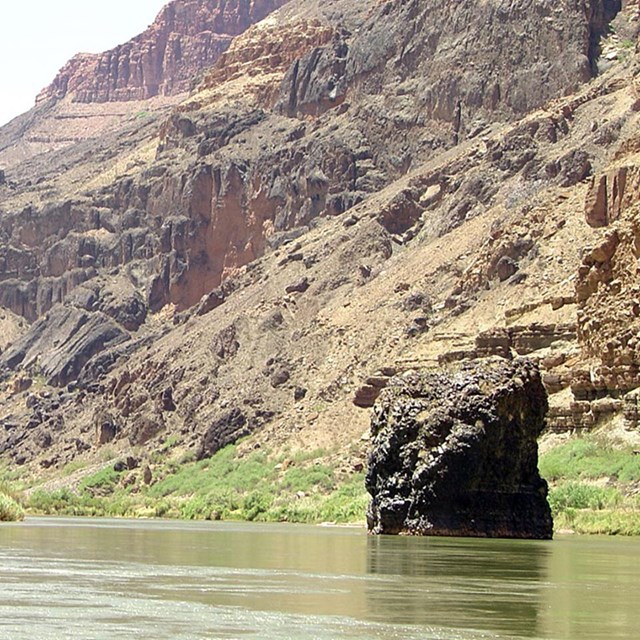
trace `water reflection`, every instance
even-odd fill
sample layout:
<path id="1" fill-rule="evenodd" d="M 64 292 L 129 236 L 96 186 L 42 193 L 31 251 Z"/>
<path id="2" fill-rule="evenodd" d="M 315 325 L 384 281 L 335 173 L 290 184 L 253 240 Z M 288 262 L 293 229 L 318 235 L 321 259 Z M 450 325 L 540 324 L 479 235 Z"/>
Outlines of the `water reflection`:
<path id="1" fill-rule="evenodd" d="M 550 547 L 548 543 L 520 541 L 432 538 L 383 537 L 369 537 L 367 553 L 368 572 L 396 579 L 367 585 L 367 597 L 370 610 L 378 612 L 379 616 L 399 624 L 433 624 L 444 627 L 473 630 L 488 629 L 495 633 L 530 638 L 538 636 L 541 601 L 540 585 L 544 582 Z"/>

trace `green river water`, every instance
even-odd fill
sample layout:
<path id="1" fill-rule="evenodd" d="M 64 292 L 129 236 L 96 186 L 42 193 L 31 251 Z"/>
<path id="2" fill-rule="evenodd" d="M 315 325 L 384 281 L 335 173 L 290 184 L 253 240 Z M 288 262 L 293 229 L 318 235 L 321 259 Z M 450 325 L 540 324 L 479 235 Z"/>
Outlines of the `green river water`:
<path id="1" fill-rule="evenodd" d="M 568 640 L 640 639 L 640 539 L 559 536 L 554 542 L 388 537 L 368 537 L 362 529 L 232 523 L 200 523 L 32 518 L 21 524 L 0 525 L 0 638 L 9 640 L 84 639 L 303 639 L 466 640 L 528 638 Z"/>

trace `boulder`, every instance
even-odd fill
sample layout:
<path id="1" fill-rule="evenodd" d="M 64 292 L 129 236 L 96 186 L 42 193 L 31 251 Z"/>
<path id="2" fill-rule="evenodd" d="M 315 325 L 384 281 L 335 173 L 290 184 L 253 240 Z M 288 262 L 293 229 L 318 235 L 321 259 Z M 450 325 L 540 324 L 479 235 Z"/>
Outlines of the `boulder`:
<path id="1" fill-rule="evenodd" d="M 287 286 L 285 290 L 287 294 L 296 293 L 303 293 L 307 291 L 310 285 L 309 279 L 306 277 L 302 277 L 302 278 L 294 282 Z"/>
<path id="2" fill-rule="evenodd" d="M 96 443 L 100 446 L 112 442 L 116 438 L 118 431 L 117 421 L 111 413 L 100 408 L 94 415 L 94 423 L 96 434 Z"/>
<path id="3" fill-rule="evenodd" d="M 500 282 L 504 282 L 512 276 L 517 272 L 519 267 L 516 261 L 508 256 L 503 256 L 498 262 L 496 266 L 496 272 Z"/>
<path id="4" fill-rule="evenodd" d="M 145 321 L 147 314 L 147 306 L 140 292 L 125 278 L 114 278 L 107 281 L 105 285 L 99 290 L 99 298 L 96 303 L 97 309 L 113 319 L 120 325 L 129 331 L 136 331 Z"/>
<path id="5" fill-rule="evenodd" d="M 411 371 L 392 379 L 375 406 L 371 425 L 372 443 L 366 485 L 372 499 L 367 516 L 369 532 L 376 534 L 397 534 L 548 539 L 552 537 L 552 518 L 547 499 L 547 483 L 540 477 L 537 466 L 537 439 L 543 428 L 548 402 L 538 369 L 530 360 L 520 358 L 510 361 L 498 357 L 452 364 L 447 369 Z"/>
<path id="6" fill-rule="evenodd" d="M 213 456 L 218 451 L 226 446 L 251 433 L 251 429 L 248 423 L 246 415 L 239 408 L 234 408 L 224 413 L 212 422 L 203 436 L 201 442 L 197 455 L 198 460 Z"/>
<path id="7" fill-rule="evenodd" d="M 237 339 L 237 331 L 235 325 L 230 325 L 214 336 L 212 343 L 212 350 L 217 357 L 223 360 L 227 360 L 233 358 L 237 353 L 240 347 L 240 345 Z"/>
<path id="8" fill-rule="evenodd" d="M 270 381 L 271 387 L 275 388 L 279 387 L 285 384 L 289 381 L 291 375 L 289 371 L 286 367 L 281 366 L 277 368 L 271 376 Z"/>
<path id="9" fill-rule="evenodd" d="M 166 428 L 164 419 L 161 413 L 150 413 L 136 418 L 135 424 L 133 430 L 129 436 L 129 441 L 132 446 L 143 446 L 155 437 Z"/>

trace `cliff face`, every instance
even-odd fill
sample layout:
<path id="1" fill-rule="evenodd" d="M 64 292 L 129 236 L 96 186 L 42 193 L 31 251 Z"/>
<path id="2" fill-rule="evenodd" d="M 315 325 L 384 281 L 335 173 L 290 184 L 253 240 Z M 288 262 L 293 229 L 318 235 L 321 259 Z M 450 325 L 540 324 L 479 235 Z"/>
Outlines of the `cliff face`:
<path id="1" fill-rule="evenodd" d="M 144 114 L 145 101 L 116 130 L 8 168 L 0 192 L 0 301 L 14 327 L 0 357 L 3 385 L 0 447 L 16 460 L 54 466 L 105 444 L 105 433 L 94 441 L 95 427 L 109 423 L 110 444 L 123 448 L 142 441 L 152 450 L 168 434 L 202 456 L 243 434 L 284 443 L 296 436 L 321 446 L 360 440 L 367 418 L 350 401 L 367 378 L 366 405 L 394 372 L 422 359 L 446 362 L 475 355 L 533 353 L 541 363 L 545 380 L 566 394 L 577 350 L 574 283 L 584 245 L 600 245 L 602 228 L 585 224 L 583 208 L 590 175 L 607 174 L 624 140 L 630 140 L 638 119 L 633 50 L 605 33 L 616 3 L 568 0 L 560 2 L 368 2 L 295 0 L 237 36 L 214 65 L 194 81 L 194 92 L 166 115 Z M 591 218 L 607 225 L 617 214 L 613 176 L 601 196 L 593 185 Z M 230 9 L 252 4 L 215 4 L 226 24 Z M 203 1 L 168 6 L 199 6 L 209 15 L 213 4 Z M 549 413 L 556 426 L 560 409 L 554 404 Z M 624 166 L 638 163 L 629 149 Z M 73 106 L 113 108 L 114 103 Z M 29 120 L 50 107 L 43 102 Z M 28 321 L 18 327 L 13 313 Z"/>
<path id="2" fill-rule="evenodd" d="M 229 46 L 232 39 L 282 5 L 288 0 L 174 0 L 165 7 L 147 30 L 130 41 L 102 54 L 78 54 L 65 65 L 51 84 L 38 95 L 37 102 L 72 96 L 74 101 L 84 103 L 98 103 L 114 101 L 144 100 L 158 95 L 167 96 L 182 93 L 188 90 L 195 76 L 202 70 L 213 64 Z"/>
<path id="3" fill-rule="evenodd" d="M 210 288 L 264 251 L 270 236 L 304 226 L 319 217 L 339 214 L 438 153 L 489 130 L 490 125 L 534 109 L 550 99 L 572 91 L 593 74 L 592 43 L 598 41 L 606 25 L 604 4 L 565 3 L 552 12 L 544 3 L 485 4 L 480 10 L 474 3 L 392 2 L 383 6 L 371 2 L 356 29 L 341 28 L 342 20 L 298 20 L 270 25 L 244 34 L 204 78 L 198 92 L 164 130 L 159 154 L 181 152 L 199 156 L 196 169 L 181 178 L 181 184 L 163 190 L 160 208 L 177 208 L 167 197 L 181 197 L 180 210 L 190 209 L 188 237 L 195 242 L 188 253 L 209 258 L 195 262 L 185 255 L 179 275 L 174 269 L 164 297 L 183 307 L 193 304 L 201 292 L 198 282 Z M 410 200 L 396 203 L 388 214 L 389 230 L 402 234 L 417 218 L 422 206 Z M 529 160 L 524 150 L 520 157 L 508 158 L 511 150 L 504 150 L 503 171 L 516 170 Z M 478 201 L 461 203 L 451 217 L 472 215 Z M 513 30 L 521 35 L 518 47 L 511 46 Z M 233 87 L 242 76 L 241 90 Z"/>
<path id="4" fill-rule="evenodd" d="M 640 386 L 640 346 L 638 342 L 638 332 L 640 328 L 640 280 L 637 266 L 640 255 L 640 222 L 638 200 L 640 171 L 637 165 L 622 165 L 594 178 L 586 200 L 586 217 L 588 222 L 602 229 L 603 233 L 599 242 L 585 251 L 576 279 L 576 291 L 578 334 L 583 354 L 591 363 L 590 372 L 584 372 L 574 383 L 574 394 L 588 406 L 588 401 L 599 401 L 610 396 L 626 410 L 630 409 L 629 426 L 634 428 L 638 425 L 637 394 L 626 395 Z"/>
<path id="5" fill-rule="evenodd" d="M 165 122 L 154 167 L 85 201 L 57 202 L 41 210 L 31 206 L 7 216 L 3 225 L 7 241 L 0 298 L 12 310 L 34 320 L 73 288 L 93 276 L 93 268 L 115 268 L 141 259 L 145 264 L 138 281 L 152 310 L 170 302 L 185 310 L 239 269 L 258 257 L 282 234 L 304 228 L 321 216 L 340 214 L 436 154 L 487 131 L 491 124 L 537 107 L 546 100 L 569 92 L 591 76 L 590 45 L 603 28 L 604 5 L 565 3 L 552 13 L 546 3 L 510 4 L 415 2 L 367 3 L 365 12 L 352 16 L 346 2 L 332 6 L 330 18 L 309 1 L 301 19 L 281 17 L 244 33 L 204 77 L 195 94 Z M 162 81 L 151 73 L 131 74 L 133 54 L 144 68 L 142 50 L 164 61 L 170 33 L 198 42 L 220 32 L 228 39 L 277 6 L 277 2 L 193 2 L 169 3 L 149 31 L 120 48 L 93 60 L 109 73 L 77 68 L 78 85 L 62 84 L 80 100 L 103 100 L 145 96 L 160 88 Z M 389 230 L 402 235 L 418 218 L 423 208 L 414 194 L 398 199 L 384 215 Z M 205 62 L 195 54 L 181 56 L 179 67 L 159 66 L 175 88 Z M 448 216 L 447 227 L 482 208 L 493 187 L 479 197 L 464 198 Z M 501 170 L 513 173 L 529 160 L 526 151 L 504 149 Z M 60 220 L 61 230 L 52 235 L 53 219 Z M 512 31 L 521 34 L 518 47 L 512 43 Z M 352 31 L 341 26 L 351 21 Z"/>

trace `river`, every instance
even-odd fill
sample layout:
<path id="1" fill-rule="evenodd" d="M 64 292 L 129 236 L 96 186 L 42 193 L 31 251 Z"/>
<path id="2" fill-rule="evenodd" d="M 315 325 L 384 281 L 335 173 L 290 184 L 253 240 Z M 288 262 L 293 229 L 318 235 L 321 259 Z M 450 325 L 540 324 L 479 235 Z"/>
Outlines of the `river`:
<path id="1" fill-rule="evenodd" d="M 0 525 L 0 637 L 8 640 L 115 639 L 194 639 L 335 640 L 342 639 L 421 640 L 540 639 L 574 640 L 633 639 L 640 633 L 640 539 L 560 536 L 552 542 L 366 536 L 363 529 L 260 524 L 44 518 L 30 518 L 25 523 Z"/>

